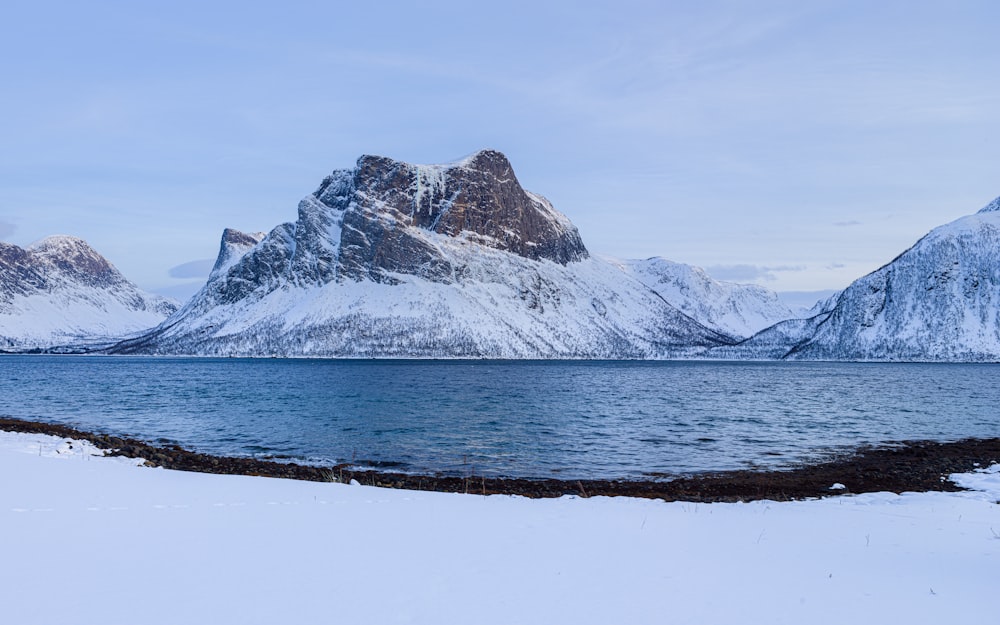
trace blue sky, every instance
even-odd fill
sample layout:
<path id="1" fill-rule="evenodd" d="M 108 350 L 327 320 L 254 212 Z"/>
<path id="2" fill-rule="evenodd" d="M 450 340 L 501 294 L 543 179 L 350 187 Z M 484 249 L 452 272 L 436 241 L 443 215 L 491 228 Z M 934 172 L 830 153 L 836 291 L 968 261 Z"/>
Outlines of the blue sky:
<path id="1" fill-rule="evenodd" d="M 935 226 L 976 210 L 1000 194 L 1000 46 L 1000 4 L 993 2 L 502 2 L 345 3 L 329 2 L 25 2 L 7 1 L 0 31 L 0 137 L 0 239 L 22 245 L 56 232 L 84 237 L 129 277 L 151 291 L 191 291 L 226 226 L 256 232 L 295 218 L 296 204 L 332 169 L 350 167 L 361 153 L 381 154 L 416 163 L 446 162 L 487 146 L 507 153 L 524 187 L 546 196 L 575 222 L 591 252 L 621 257 L 660 256 L 705 267 L 719 278 L 757 282 L 779 291 L 835 289 L 885 263 Z"/>

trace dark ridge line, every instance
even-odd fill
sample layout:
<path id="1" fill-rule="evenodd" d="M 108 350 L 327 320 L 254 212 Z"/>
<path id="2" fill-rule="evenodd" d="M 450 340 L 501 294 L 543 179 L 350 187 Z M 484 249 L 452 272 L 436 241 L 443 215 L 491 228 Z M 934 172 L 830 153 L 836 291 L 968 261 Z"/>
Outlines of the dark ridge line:
<path id="1" fill-rule="evenodd" d="M 965 490 L 948 480 L 948 474 L 968 472 L 1000 461 L 1000 438 L 968 439 L 953 442 L 905 441 L 884 446 L 863 446 L 849 454 L 825 462 L 772 471 L 736 470 L 659 480 L 576 480 L 418 475 L 355 469 L 345 464 L 322 467 L 247 458 L 217 456 L 189 451 L 175 445 L 157 446 L 131 438 L 87 432 L 62 425 L 0 417 L 0 431 L 35 433 L 88 441 L 113 456 L 143 459 L 147 466 L 206 473 L 271 477 L 312 481 L 350 483 L 353 479 L 361 484 L 387 488 L 485 495 L 517 495 L 532 498 L 549 498 L 571 495 L 584 497 L 603 496 L 624 496 L 687 502 L 729 502 L 763 500 L 786 501 L 837 495 L 872 492 L 941 491 L 952 492 Z M 845 485 L 844 489 L 830 490 L 834 483 Z"/>

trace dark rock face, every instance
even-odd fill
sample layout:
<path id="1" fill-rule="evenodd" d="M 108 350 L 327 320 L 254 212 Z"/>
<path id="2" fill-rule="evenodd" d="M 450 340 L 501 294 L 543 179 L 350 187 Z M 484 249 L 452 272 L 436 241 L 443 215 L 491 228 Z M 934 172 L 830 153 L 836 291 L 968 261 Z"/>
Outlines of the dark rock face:
<path id="1" fill-rule="evenodd" d="M 222 242 L 224 245 L 228 245 L 246 247 L 251 247 L 255 245 L 262 239 L 263 235 L 258 233 L 254 234 L 249 234 L 230 228 L 226 228 L 223 233 Z"/>
<path id="2" fill-rule="evenodd" d="M 497 151 L 485 150 L 462 162 L 449 166 L 415 166 L 376 156 L 362 156 L 352 172 L 336 172 L 325 180 L 313 196 L 320 204 L 344 213 L 340 245 L 340 262 L 343 275 L 358 280 L 392 281 L 386 273 L 407 273 L 438 281 L 451 282 L 453 268 L 432 243 L 419 235 L 419 230 L 464 239 L 481 245 L 514 253 L 533 260 L 546 259 L 563 264 L 587 258 L 588 254 L 576 229 L 545 200 L 522 190 L 506 157 Z"/>
<path id="3" fill-rule="evenodd" d="M 289 273 L 295 248 L 295 224 L 287 223 L 278 226 L 256 247 L 228 270 L 223 279 L 209 282 L 209 286 L 219 303 L 232 303 L 254 294 L 263 295 L 280 286 Z M 224 242 L 223 249 L 227 249 Z"/>
<path id="4" fill-rule="evenodd" d="M 15 245 L 0 242 L 0 302 L 9 303 L 15 295 L 26 295 L 37 290 L 43 290 L 48 288 L 48 282 L 43 271 L 35 265 L 31 253 Z"/>

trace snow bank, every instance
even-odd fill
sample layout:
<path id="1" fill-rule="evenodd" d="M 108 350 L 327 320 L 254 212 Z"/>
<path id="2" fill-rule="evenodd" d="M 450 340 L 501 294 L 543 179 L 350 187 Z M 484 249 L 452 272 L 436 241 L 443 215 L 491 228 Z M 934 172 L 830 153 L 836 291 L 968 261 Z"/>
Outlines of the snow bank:
<path id="1" fill-rule="evenodd" d="M 103 458 L 90 446 L 47 436 L 0 433 L 0 526 L 4 538 L 0 582 L 4 623 L 294 623 L 317 622 L 394 623 L 887 623 L 985 622 L 994 615 L 1000 536 L 1000 469 L 955 477 L 974 492 L 874 494 L 791 503 L 697 504 L 614 498 L 535 500 L 375 489 L 368 487 L 188 473 L 136 467 L 134 461 Z"/>

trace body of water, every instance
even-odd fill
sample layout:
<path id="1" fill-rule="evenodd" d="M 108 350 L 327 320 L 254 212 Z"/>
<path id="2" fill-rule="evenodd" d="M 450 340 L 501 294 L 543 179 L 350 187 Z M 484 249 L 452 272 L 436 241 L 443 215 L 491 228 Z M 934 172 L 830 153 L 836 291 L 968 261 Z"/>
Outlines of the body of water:
<path id="1" fill-rule="evenodd" d="M 781 467 L 861 444 L 914 439 L 949 440 L 1000 436 L 1000 385 L 995 384 L 997 365 L 917 364 L 574 361 L 390 361 L 39 356 L 1 356 L 0 361 L 0 414 L 177 444 L 208 453 L 280 458 L 317 464 L 348 462 L 406 471 L 468 475 L 579 478 L 633 478 L 751 467 Z"/>

